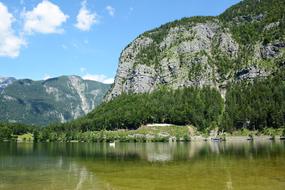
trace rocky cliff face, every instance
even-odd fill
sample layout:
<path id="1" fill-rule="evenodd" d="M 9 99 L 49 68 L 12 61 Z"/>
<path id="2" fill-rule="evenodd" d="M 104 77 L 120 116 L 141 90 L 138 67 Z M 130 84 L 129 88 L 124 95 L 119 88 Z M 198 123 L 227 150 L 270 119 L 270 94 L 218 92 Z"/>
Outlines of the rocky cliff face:
<path id="1" fill-rule="evenodd" d="M 284 29 L 285 18 L 284 13 L 276 16 L 275 8 L 279 6 L 284 7 L 284 2 L 277 0 L 273 3 L 268 0 L 246 0 L 228 10 L 223 14 L 217 17 L 201 17 L 187 18 L 167 24 L 141 35 L 137 38 L 124 49 L 119 60 L 119 64 L 114 85 L 106 97 L 107 101 L 124 93 L 141 93 L 150 92 L 163 86 L 167 86 L 174 89 L 193 86 L 201 87 L 208 86 L 218 89 L 224 98 L 228 84 L 242 80 L 247 80 L 251 81 L 256 78 L 265 77 L 271 74 L 283 64 L 284 65 L 285 46 Z M 258 11 L 244 10 L 245 5 L 256 7 Z M 272 38 L 271 34 L 277 31 L 278 35 Z M 271 14 L 264 10 L 273 9 Z M 277 3 L 276 7 L 267 7 L 272 5 Z M 247 41 L 243 39 L 249 36 Z M 274 19 L 270 17 L 275 14 Z"/>
<path id="2" fill-rule="evenodd" d="M 64 122 L 75 119 L 88 113 L 96 107 L 102 100 L 104 96 L 111 86 L 109 85 L 93 81 L 86 81 L 77 76 L 64 76 L 62 77 L 54 78 L 43 81 L 34 81 L 26 79 L 24 80 L 16 80 L 5 88 L 0 95 L 0 121 L 11 122 L 15 122 L 28 124 L 45 125 L 56 122 Z"/>

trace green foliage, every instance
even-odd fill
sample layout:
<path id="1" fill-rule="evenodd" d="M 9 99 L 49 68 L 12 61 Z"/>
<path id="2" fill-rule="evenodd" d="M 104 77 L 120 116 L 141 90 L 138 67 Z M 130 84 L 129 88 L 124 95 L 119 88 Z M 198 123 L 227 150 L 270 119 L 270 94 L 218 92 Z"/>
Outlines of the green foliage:
<path id="1" fill-rule="evenodd" d="M 174 90 L 163 88 L 150 94 L 125 94 L 109 102 L 105 102 L 87 116 L 72 122 L 61 125 L 50 126 L 51 131 L 94 131 L 105 130 L 128 129 L 136 129 L 140 126 L 149 123 L 170 123 L 178 125 L 185 125 L 190 124 L 196 127 L 200 131 L 204 131 L 211 128 L 222 127 L 225 131 L 248 130 L 256 130 L 261 131 L 266 128 L 281 128 L 285 126 L 285 71 L 281 71 L 266 79 L 257 79 L 253 82 L 245 81 L 240 81 L 229 86 L 227 91 L 225 105 L 220 95 L 216 90 L 209 88 L 189 88 Z"/>
<path id="2" fill-rule="evenodd" d="M 6 127 L 0 126 L 0 141 L 3 140 L 7 140 L 11 139 L 12 135 L 12 130 L 9 128 L 5 126 Z"/>
<path id="3" fill-rule="evenodd" d="M 29 133 L 21 135 L 18 135 L 17 140 L 20 141 L 27 141 L 32 142 L 34 139 L 33 134 Z"/>
<path id="4" fill-rule="evenodd" d="M 191 124 L 201 130 L 207 127 L 211 122 L 216 121 L 218 122 L 218 119 L 221 114 L 223 106 L 223 101 L 219 93 L 215 89 L 207 88 L 202 89 L 198 88 L 188 88 L 176 90 L 161 89 L 150 94 L 135 94 L 129 95 L 125 94 L 109 102 L 104 103 L 97 108 L 87 116 L 73 122 L 62 125 L 62 130 L 78 130 L 82 131 L 95 130 L 136 129 L 143 124 L 152 123 L 170 123 L 180 125 L 184 125 Z"/>
<path id="5" fill-rule="evenodd" d="M 219 18 L 223 21 L 225 25 L 230 27 L 233 34 L 236 40 L 240 43 L 244 45 L 253 44 L 258 40 L 262 41 L 265 43 L 279 39 L 283 39 L 285 32 L 284 24 L 285 14 L 284 10 L 285 8 L 285 1 L 281 0 L 245 0 L 230 8 L 222 14 Z M 276 22 L 280 22 L 279 26 L 272 28 L 270 31 L 263 29 L 268 25 Z"/>
<path id="6" fill-rule="evenodd" d="M 155 43 L 160 44 L 164 39 L 168 33 L 170 29 L 179 26 L 190 27 L 198 23 L 204 23 L 212 20 L 216 17 L 205 17 L 198 16 L 194 17 L 188 18 L 187 17 L 177 20 L 170 22 L 152 30 L 146 32 L 142 34 L 142 36 L 146 36 L 151 38 L 153 39 Z"/>
<path id="7" fill-rule="evenodd" d="M 153 65 L 158 66 L 159 62 L 159 47 L 153 44 L 143 49 L 137 54 L 136 59 L 135 65 L 139 65 L 141 64 L 150 66 Z"/>
<path id="8" fill-rule="evenodd" d="M 267 128 L 264 128 L 262 132 L 262 134 L 272 136 L 273 137 L 278 136 L 282 136 L 283 130 L 285 129 L 281 128 L 275 129 L 271 127 Z"/>
<path id="9" fill-rule="evenodd" d="M 202 74 L 205 70 L 206 65 L 201 63 L 200 60 L 202 56 L 207 56 L 207 53 L 202 51 L 202 52 L 195 53 L 194 55 L 192 54 L 182 54 L 180 55 L 180 59 L 181 63 L 188 64 L 189 66 L 188 75 L 188 79 L 191 80 L 199 80 Z M 191 64 L 189 64 L 189 61 L 191 61 Z"/>
<path id="10" fill-rule="evenodd" d="M 237 60 L 231 60 L 230 58 L 220 51 L 219 51 L 217 47 L 213 48 L 213 53 L 212 51 L 213 56 L 211 59 L 209 56 L 209 61 L 211 65 L 215 65 L 217 67 L 217 71 L 221 77 L 222 81 L 223 80 L 227 79 L 228 74 L 234 70 L 234 69 L 237 65 Z"/>
<path id="11" fill-rule="evenodd" d="M 171 123 L 177 125 L 193 125 L 200 131 L 207 131 L 218 127 L 230 132 L 237 130 L 237 134 L 248 135 L 256 134 L 258 130 L 268 135 L 285 134 L 285 72 L 281 70 L 284 65 L 284 55 L 268 60 L 262 60 L 257 63 L 254 62 L 253 52 L 256 44 L 266 45 L 277 40 L 285 41 L 285 0 L 244 0 L 229 9 L 217 17 L 198 17 L 186 18 L 165 24 L 160 27 L 141 34 L 152 39 L 153 43 L 139 51 L 137 55 L 135 65 L 142 64 L 158 67 L 161 59 L 167 57 L 170 50 L 164 51 L 159 46 L 168 34 L 170 29 L 179 26 L 188 29 L 199 23 L 205 23 L 211 21 L 222 24 L 224 28 L 229 28 L 234 38 L 238 43 L 239 49 L 237 57 L 231 57 L 219 49 L 220 42 L 218 35 L 213 37 L 212 49 L 210 53 L 201 51 L 196 54 L 178 54 L 182 65 L 189 65 L 188 78 L 196 80 L 203 74 L 206 65 L 191 63 L 196 57 L 207 56 L 209 65 L 213 68 L 217 68 L 221 82 L 227 79 L 234 79 L 233 75 L 242 68 L 256 64 L 261 67 L 272 71 L 277 68 L 280 70 L 267 79 L 257 79 L 253 81 L 240 81 L 232 83 L 227 89 L 225 103 L 217 90 L 209 88 L 189 88 L 174 90 L 162 88 L 150 94 L 124 94 L 109 102 L 105 102 L 85 117 L 63 124 L 53 124 L 46 128 L 39 130 L 16 124 L 0 124 L 0 140 L 10 139 L 15 135 L 21 135 L 29 132 L 33 133 L 35 140 L 44 141 L 112 141 L 118 139 L 125 139 L 125 141 L 147 141 L 144 136 L 133 136 L 132 132 L 110 131 L 124 129 L 128 130 L 134 129 L 136 133 L 145 134 L 144 129 L 137 129 L 142 125 L 149 123 Z M 28 80 L 19 80 L 5 89 L 5 93 L 12 95 L 15 100 L 8 103 L 4 99 L 4 95 L 0 95 L 0 119 L 7 121 L 11 115 L 6 115 L 7 109 L 19 122 L 35 123 L 59 122 L 52 116 L 43 114 L 47 110 L 61 110 L 65 118 L 71 118 L 70 113 L 62 110 L 67 103 L 78 104 L 76 97 L 62 103 L 55 102 L 42 86 L 48 84 L 62 90 L 60 97 L 66 96 L 70 91 L 65 83 L 66 77 L 45 81 L 35 82 Z M 171 48 L 184 41 L 192 40 L 192 35 L 186 36 L 179 36 L 171 46 Z M 102 88 L 107 91 L 108 87 L 97 84 L 91 84 L 90 80 L 87 85 L 92 88 Z M 161 142 L 168 139 L 154 133 L 155 137 Z M 187 133 L 174 135 L 181 138 L 189 139 Z M 95 102 L 101 101 L 104 95 L 99 95 Z M 75 110 L 73 106 L 68 110 Z M 267 27 L 272 24 L 269 31 Z"/>
<path id="12" fill-rule="evenodd" d="M 246 128 L 250 130 L 262 130 L 268 127 L 275 128 L 279 128 L 285 126 L 285 72 L 281 71 L 273 76 L 266 79 L 257 79 L 254 83 L 250 83 L 245 81 L 232 85 L 228 90 L 226 97 L 226 104 L 225 113 L 223 119 L 223 127 L 228 130 L 235 130 L 243 128 Z"/>
<path id="13" fill-rule="evenodd" d="M 257 131 L 250 131 L 250 130 L 246 128 L 241 128 L 243 129 L 236 130 L 231 133 L 231 135 L 236 136 L 244 136 L 251 137 L 257 134 Z"/>
<path id="14" fill-rule="evenodd" d="M 192 17 L 190 18 L 184 18 L 170 22 L 155 29 L 146 32 L 141 35 L 142 36 L 148 37 L 152 39 L 153 43 L 139 51 L 139 52 L 136 57 L 136 61 L 135 64 L 142 64 L 150 66 L 153 65 L 158 66 L 159 62 L 163 56 L 159 45 L 165 38 L 169 32 L 170 29 L 178 26 L 182 26 L 187 28 L 190 27 L 194 26 L 194 24 L 200 23 L 204 23 L 208 21 L 210 21 L 214 19 L 214 17 Z M 187 40 L 191 40 L 192 39 L 185 38 L 181 35 L 180 38 L 176 40 L 178 44 L 182 42 Z"/>
<path id="15" fill-rule="evenodd" d="M 220 53 L 212 52 L 213 56 L 210 61 L 219 69 L 219 72 L 222 76 L 233 70 L 238 66 L 251 64 L 251 60 L 255 44 L 260 43 L 266 45 L 277 40 L 283 41 L 285 37 L 285 0 L 244 0 L 225 11 L 224 13 L 216 17 L 198 17 L 184 18 L 170 22 L 152 30 L 143 33 L 140 37 L 142 36 L 151 38 L 154 41 L 149 46 L 140 50 L 136 58 L 136 64 L 155 65 L 156 67 L 164 55 L 164 51 L 161 51 L 160 43 L 164 41 L 170 30 L 176 27 L 182 27 L 186 29 L 189 29 L 198 23 L 215 22 L 222 26 L 221 31 L 225 29 L 229 28 L 232 36 L 239 45 L 239 56 L 238 60 L 230 60 L 229 55 L 223 55 Z M 182 42 L 193 40 L 191 39 L 186 39 L 182 36 L 179 36 L 179 31 L 176 37 L 174 46 L 176 46 Z M 217 47 L 212 47 L 213 51 L 219 50 Z M 269 29 L 266 27 L 272 25 Z"/>
<path id="16" fill-rule="evenodd" d="M 22 135 L 30 133 L 32 134 L 37 132 L 39 129 L 38 127 L 34 126 L 30 126 L 21 124 L 13 123 L 0 123 L 0 141 L 3 140 L 10 140 L 15 136 Z M 24 135 L 23 137 L 25 137 Z"/>
<path id="17" fill-rule="evenodd" d="M 125 130 L 109 131 L 105 130 L 97 131 L 91 131 L 81 132 L 77 131 L 69 132 L 67 131 L 55 132 L 48 128 L 43 129 L 39 132 L 40 136 L 37 141 L 51 141 L 68 142 L 72 141 L 81 142 L 112 142 L 116 141 L 125 142 L 164 142 L 169 141 L 169 137 L 174 137 L 178 140 L 189 141 L 190 137 L 189 134 L 189 130 L 188 130 L 190 126 L 155 126 L 149 127 L 145 126 L 135 130 Z"/>
<path id="18" fill-rule="evenodd" d="M 60 122 L 60 113 L 65 120 L 74 119 L 74 114 L 71 112 L 76 109 L 77 105 L 81 105 L 81 99 L 77 92 L 69 85 L 71 80 L 66 76 L 51 79 L 44 81 L 20 80 L 15 81 L 14 83 L 5 88 L 5 89 L 0 95 L 0 121 L 5 122 L 13 121 L 14 122 L 39 125 L 47 125 L 56 122 Z M 93 104 L 97 105 L 101 103 L 104 95 L 109 89 L 110 85 L 100 83 L 93 81 L 83 81 L 82 79 L 81 84 L 87 87 L 85 92 L 89 105 Z M 97 95 L 94 99 L 94 90 L 99 90 Z M 78 114 L 85 115 L 82 111 Z"/>

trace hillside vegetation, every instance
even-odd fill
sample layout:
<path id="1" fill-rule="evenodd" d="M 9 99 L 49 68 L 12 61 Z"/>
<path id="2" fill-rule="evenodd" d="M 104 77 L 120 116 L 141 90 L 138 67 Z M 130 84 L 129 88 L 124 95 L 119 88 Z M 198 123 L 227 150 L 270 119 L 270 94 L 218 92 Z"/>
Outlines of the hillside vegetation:
<path id="1" fill-rule="evenodd" d="M 4 88 L 0 94 L 0 122 L 24 123 L 25 124 L 46 126 L 52 123 L 59 122 L 64 122 L 76 119 L 81 116 L 85 115 L 91 111 L 99 104 L 102 102 L 104 96 L 109 89 L 110 85 L 94 81 L 86 81 L 76 76 L 61 76 L 63 77 L 54 78 L 43 81 L 34 81 L 26 79 L 22 80 L 15 80 Z"/>
<path id="2" fill-rule="evenodd" d="M 115 82 L 105 97 L 105 102 L 101 104 L 86 116 L 64 124 L 52 124 L 41 134 L 45 136 L 63 134 L 76 139 L 83 134 L 88 134 L 94 131 L 117 130 L 121 129 L 125 130 L 138 129 L 143 125 L 150 123 L 169 123 L 175 125 L 190 125 L 202 132 L 208 132 L 213 129 L 230 132 L 238 130 L 246 131 L 250 130 L 267 131 L 275 130 L 284 131 L 285 125 L 285 0 L 244 0 L 227 10 L 222 14 L 216 17 L 196 17 L 186 18 L 165 24 L 160 27 L 144 33 L 139 36 L 124 49 L 121 54 Z"/>
<path id="3" fill-rule="evenodd" d="M 285 2 L 281 0 L 245 0 L 230 8 L 218 17 L 200 17 L 184 18 L 164 25 L 160 27 L 142 34 L 125 48 L 122 52 L 116 78 L 115 83 L 106 97 L 106 102 L 85 117 L 65 125 L 64 128 L 75 128 L 82 131 L 93 130 L 135 129 L 144 124 L 151 123 L 172 123 L 178 125 L 193 125 L 199 130 L 205 130 L 217 127 L 224 130 L 231 131 L 246 128 L 252 130 L 256 129 L 261 130 L 269 127 L 278 128 L 284 127 L 285 111 L 284 103 L 285 99 L 284 73 L 285 59 L 285 35 L 284 31 L 285 13 Z"/>

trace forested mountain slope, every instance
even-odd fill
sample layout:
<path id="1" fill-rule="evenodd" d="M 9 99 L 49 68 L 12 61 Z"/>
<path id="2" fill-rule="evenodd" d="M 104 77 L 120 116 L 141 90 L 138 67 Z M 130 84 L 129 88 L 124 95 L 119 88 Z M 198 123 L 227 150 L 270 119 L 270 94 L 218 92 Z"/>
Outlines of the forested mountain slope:
<path id="1" fill-rule="evenodd" d="M 0 122 L 8 122 L 41 125 L 46 125 L 57 122 L 66 122 L 75 119 L 88 113 L 96 107 L 100 103 L 101 103 L 104 96 L 111 86 L 100 82 L 84 80 L 77 76 L 61 76 L 63 77 L 54 78 L 43 81 L 34 81 L 26 79 L 22 80 L 15 80 L 4 87 L 0 93 Z"/>
<path id="2" fill-rule="evenodd" d="M 151 92 L 163 86 L 167 86 L 174 89 L 197 86 L 202 87 L 209 86 L 215 88 L 225 97 L 228 85 L 244 80 L 250 81 L 256 78 L 267 77 L 279 69 L 284 66 L 285 48 L 285 1 L 281 0 L 245 0 L 227 10 L 219 16 L 215 17 L 196 17 L 186 18 L 168 23 L 156 29 L 143 33 L 132 42 L 122 51 L 114 85 L 105 100 L 110 100 L 124 93 L 138 93 Z"/>
<path id="3" fill-rule="evenodd" d="M 133 41 L 122 51 L 114 84 L 105 98 L 105 102 L 85 117 L 62 126 L 63 130 L 71 128 L 83 131 L 105 129 L 136 128 L 143 124 L 154 122 L 167 123 L 182 125 L 191 124 L 201 130 L 218 126 L 229 131 L 242 128 L 255 129 L 263 129 L 267 127 L 279 128 L 285 126 L 285 84 L 284 80 L 285 52 L 285 0 L 244 0 L 227 10 L 222 14 L 216 17 L 196 17 L 186 18 L 165 24 L 160 27 L 142 34 Z"/>

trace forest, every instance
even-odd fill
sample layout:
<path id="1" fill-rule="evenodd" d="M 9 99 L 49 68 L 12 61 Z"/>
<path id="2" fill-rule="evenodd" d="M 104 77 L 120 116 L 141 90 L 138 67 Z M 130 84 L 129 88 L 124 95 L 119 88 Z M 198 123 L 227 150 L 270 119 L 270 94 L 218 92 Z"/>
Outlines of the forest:
<path id="1" fill-rule="evenodd" d="M 152 93 L 122 95 L 111 101 L 103 103 L 97 108 L 86 116 L 78 119 L 74 121 L 62 124 L 52 124 L 47 127 L 41 127 L 29 126 L 18 124 L 0 124 L 0 139 L 10 139 L 15 135 L 19 135 L 27 133 L 33 133 L 36 139 L 42 140 L 59 138 L 58 134 L 63 135 L 67 139 L 72 140 L 81 133 L 93 131 L 115 131 L 120 129 L 131 130 L 137 129 L 141 126 L 150 123 L 168 123 L 179 126 L 190 125 L 196 127 L 198 131 L 205 132 L 217 127 L 221 130 L 231 132 L 242 129 L 262 131 L 268 128 L 279 129 L 285 127 L 285 72 L 282 70 L 265 79 L 257 79 L 253 81 L 242 81 L 229 85 L 225 100 L 223 100 L 219 92 L 215 89 L 209 87 L 203 88 L 195 88 L 195 87 L 173 90 L 163 87 Z"/>

